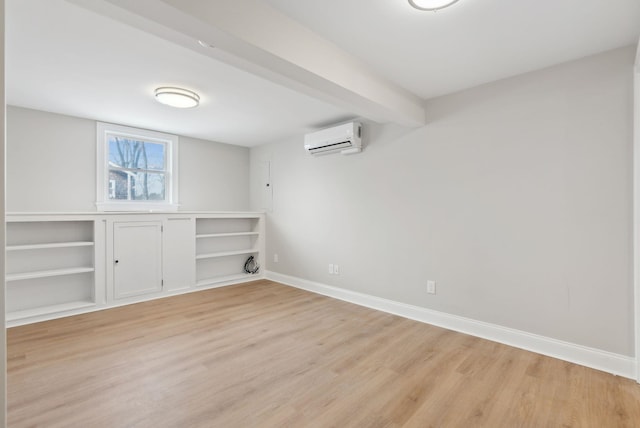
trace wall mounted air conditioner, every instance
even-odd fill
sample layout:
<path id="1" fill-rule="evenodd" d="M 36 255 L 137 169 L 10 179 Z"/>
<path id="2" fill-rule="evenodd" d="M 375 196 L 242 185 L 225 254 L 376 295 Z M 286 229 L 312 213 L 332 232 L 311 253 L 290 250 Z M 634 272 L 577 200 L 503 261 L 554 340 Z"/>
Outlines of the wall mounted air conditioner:
<path id="1" fill-rule="evenodd" d="M 304 144 L 305 150 L 314 155 L 321 155 L 339 152 L 343 154 L 359 153 L 362 149 L 362 142 L 361 137 L 362 127 L 361 123 L 354 122 L 340 125 L 324 129 L 305 135 Z"/>

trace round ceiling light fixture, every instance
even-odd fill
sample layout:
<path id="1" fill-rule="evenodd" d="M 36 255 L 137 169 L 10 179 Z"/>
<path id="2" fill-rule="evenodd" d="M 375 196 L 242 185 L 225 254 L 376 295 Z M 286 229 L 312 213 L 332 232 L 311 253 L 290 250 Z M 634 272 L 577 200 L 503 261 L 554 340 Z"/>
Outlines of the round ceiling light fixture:
<path id="1" fill-rule="evenodd" d="M 155 96 L 158 102 L 177 108 L 192 108 L 199 105 L 200 98 L 198 94 L 192 91 L 175 87 L 160 87 L 155 90 Z"/>
<path id="2" fill-rule="evenodd" d="M 408 0 L 411 5 L 415 8 L 420 10 L 431 11 L 436 11 L 451 6 L 459 0 Z"/>

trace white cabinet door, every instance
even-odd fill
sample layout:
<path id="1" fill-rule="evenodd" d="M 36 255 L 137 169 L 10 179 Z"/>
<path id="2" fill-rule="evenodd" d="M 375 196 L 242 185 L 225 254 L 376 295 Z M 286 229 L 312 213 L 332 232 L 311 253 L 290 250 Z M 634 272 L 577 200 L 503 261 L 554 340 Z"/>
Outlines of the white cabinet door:
<path id="1" fill-rule="evenodd" d="M 162 221 L 150 221 L 148 222 L 114 222 L 114 258 L 113 262 L 114 296 L 117 299 L 162 291 Z"/>
<path id="2" fill-rule="evenodd" d="M 163 249 L 164 255 L 163 259 L 164 285 L 165 290 L 176 290 L 188 288 L 195 285 L 195 222 L 193 218 L 168 218 L 165 223 L 163 238 L 164 242 Z"/>

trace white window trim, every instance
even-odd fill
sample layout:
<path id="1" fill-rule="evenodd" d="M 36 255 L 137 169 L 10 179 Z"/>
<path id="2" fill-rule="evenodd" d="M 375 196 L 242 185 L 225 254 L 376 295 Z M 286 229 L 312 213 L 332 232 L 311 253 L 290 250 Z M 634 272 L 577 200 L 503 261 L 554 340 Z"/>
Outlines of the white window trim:
<path id="1" fill-rule="evenodd" d="M 97 159 L 96 200 L 97 210 L 102 212 L 111 211 L 177 211 L 179 206 L 178 191 L 178 146 L 179 140 L 178 136 L 159 132 L 106 123 L 97 122 Z M 166 197 L 165 201 L 113 201 L 109 199 L 109 187 L 108 148 L 106 134 L 117 134 L 152 142 L 159 142 L 167 144 L 167 164 L 169 168 L 166 173 L 167 180 Z"/>

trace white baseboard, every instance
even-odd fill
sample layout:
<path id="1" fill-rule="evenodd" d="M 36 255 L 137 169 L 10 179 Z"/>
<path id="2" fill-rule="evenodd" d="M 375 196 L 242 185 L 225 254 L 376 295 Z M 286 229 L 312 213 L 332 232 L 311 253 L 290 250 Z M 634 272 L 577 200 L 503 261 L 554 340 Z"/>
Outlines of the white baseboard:
<path id="1" fill-rule="evenodd" d="M 265 277 L 270 280 L 370 308 L 489 340 L 603 371 L 628 378 L 635 379 L 636 363 L 635 358 L 592 348 L 497 325 L 432 310 L 327 285 L 266 270 Z"/>

